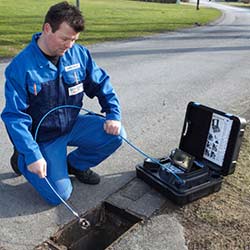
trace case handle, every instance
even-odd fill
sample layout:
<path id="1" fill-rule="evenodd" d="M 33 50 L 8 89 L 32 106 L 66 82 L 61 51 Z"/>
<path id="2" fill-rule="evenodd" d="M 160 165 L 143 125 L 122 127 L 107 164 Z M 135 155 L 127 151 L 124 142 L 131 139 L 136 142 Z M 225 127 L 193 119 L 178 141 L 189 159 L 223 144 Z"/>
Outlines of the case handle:
<path id="1" fill-rule="evenodd" d="M 188 132 L 189 127 L 191 123 L 190 119 L 189 121 L 188 119 L 185 123 L 185 127 L 184 125 L 182 136 L 186 136 Z"/>

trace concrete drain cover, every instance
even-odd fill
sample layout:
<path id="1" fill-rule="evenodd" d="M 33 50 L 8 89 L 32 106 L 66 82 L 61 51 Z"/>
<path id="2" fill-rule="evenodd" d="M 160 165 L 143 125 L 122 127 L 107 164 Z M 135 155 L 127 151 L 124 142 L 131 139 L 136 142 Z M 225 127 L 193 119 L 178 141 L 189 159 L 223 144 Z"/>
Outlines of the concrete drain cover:
<path id="1" fill-rule="evenodd" d="M 38 250 L 103 250 L 107 248 L 107 247 L 111 247 L 113 242 L 122 237 L 124 233 L 129 231 L 139 222 L 143 219 L 135 215 L 108 202 L 103 202 L 101 205 L 91 210 L 83 216 L 90 221 L 91 226 L 86 230 L 81 229 L 77 221 L 75 220 L 62 227 L 57 233 L 48 240 L 39 245 L 34 249 Z"/>

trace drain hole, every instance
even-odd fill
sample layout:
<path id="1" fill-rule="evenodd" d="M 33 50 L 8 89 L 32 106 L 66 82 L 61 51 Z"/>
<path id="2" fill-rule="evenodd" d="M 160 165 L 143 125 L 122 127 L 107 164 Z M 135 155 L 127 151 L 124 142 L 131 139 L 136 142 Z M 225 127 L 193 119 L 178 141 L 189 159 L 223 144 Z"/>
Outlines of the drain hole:
<path id="1" fill-rule="evenodd" d="M 104 250 L 120 237 L 134 225 L 142 220 L 142 219 L 134 215 L 123 209 L 117 207 L 107 202 L 103 202 L 100 206 L 91 210 L 83 216 L 89 221 L 91 225 L 89 229 L 85 230 L 81 229 L 79 225 L 78 221 L 75 220 L 66 225 L 47 241 L 41 245 L 36 248 L 41 250 L 50 249 L 47 245 L 53 246 L 52 250 L 53 249 L 86 250 Z"/>

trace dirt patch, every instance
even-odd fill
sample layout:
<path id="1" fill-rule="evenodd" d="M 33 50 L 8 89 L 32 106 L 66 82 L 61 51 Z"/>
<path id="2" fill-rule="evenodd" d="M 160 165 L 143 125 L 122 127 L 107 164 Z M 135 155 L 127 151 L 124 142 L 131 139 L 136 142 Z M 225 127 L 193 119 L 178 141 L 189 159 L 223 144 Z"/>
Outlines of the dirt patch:
<path id="1" fill-rule="evenodd" d="M 250 126 L 248 123 L 244 136 L 238 161 L 235 173 L 233 175 L 225 177 L 223 181 L 222 188 L 219 192 L 189 204 L 177 210 L 178 216 L 185 230 L 185 239 L 189 250 L 221 250 L 225 249 L 230 250 L 250 250 L 250 168 Z"/>

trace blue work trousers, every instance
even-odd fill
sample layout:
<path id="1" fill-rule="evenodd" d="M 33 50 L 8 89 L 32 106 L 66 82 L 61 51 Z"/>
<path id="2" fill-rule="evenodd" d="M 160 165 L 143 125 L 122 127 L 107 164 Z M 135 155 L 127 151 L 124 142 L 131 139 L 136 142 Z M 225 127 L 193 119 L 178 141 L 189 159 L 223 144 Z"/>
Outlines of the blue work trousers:
<path id="1" fill-rule="evenodd" d="M 104 126 L 105 118 L 101 116 L 89 114 L 84 115 L 79 115 L 71 131 L 67 134 L 50 141 L 39 143 L 40 149 L 47 163 L 47 177 L 51 184 L 62 198 L 66 201 L 70 196 L 73 188 L 68 174 L 67 161 L 69 161 L 71 165 L 80 170 L 85 170 L 98 165 L 101 162 L 113 153 L 122 143 L 122 137 L 108 134 L 104 131 Z M 23 175 L 47 202 L 54 205 L 61 203 L 60 199 L 53 192 L 45 180 L 38 177 L 38 175 L 32 173 L 28 170 L 23 157 L 19 154 L 18 165 L 20 170 Z M 67 155 L 67 146 L 71 146 L 78 147 Z M 120 135 L 126 137 L 125 131 L 122 127 Z"/>

